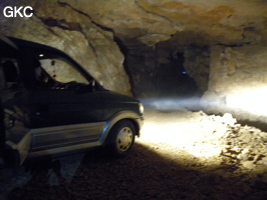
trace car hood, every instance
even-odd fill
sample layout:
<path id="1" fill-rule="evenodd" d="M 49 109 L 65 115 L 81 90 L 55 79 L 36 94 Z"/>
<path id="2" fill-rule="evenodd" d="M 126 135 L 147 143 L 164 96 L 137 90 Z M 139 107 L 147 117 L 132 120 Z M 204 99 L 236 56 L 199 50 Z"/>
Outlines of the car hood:
<path id="1" fill-rule="evenodd" d="M 139 100 L 135 99 L 136 98 L 131 97 L 121 94 L 111 91 L 105 91 L 103 95 L 104 101 L 111 102 L 122 102 L 127 103 L 125 102 L 130 103 L 139 103 Z"/>

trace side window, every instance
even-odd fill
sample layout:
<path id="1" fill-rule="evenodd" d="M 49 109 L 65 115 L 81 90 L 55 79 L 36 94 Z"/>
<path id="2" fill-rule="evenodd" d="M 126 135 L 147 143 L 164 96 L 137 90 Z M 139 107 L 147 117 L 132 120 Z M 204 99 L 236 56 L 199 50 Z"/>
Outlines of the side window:
<path id="1" fill-rule="evenodd" d="M 39 59 L 34 60 L 34 63 L 35 77 L 37 81 L 37 87 L 47 88 L 52 89 L 72 89 L 85 88 L 89 83 L 85 77 L 69 63 L 62 59 L 58 58 L 51 58 L 48 56 L 44 57 L 39 57 Z"/>
<path id="2" fill-rule="evenodd" d="M 0 89 L 10 89 L 14 88 L 18 86 L 19 76 L 19 70 L 18 65 L 16 59 L 8 58 L 2 58 L 1 60 L 0 77 L 1 77 L 0 84 Z"/>
<path id="3" fill-rule="evenodd" d="M 75 68 L 68 63 L 62 60 L 58 59 L 41 59 L 40 62 L 42 67 L 45 71 L 47 73 L 54 79 L 59 82 L 64 83 L 74 82 L 88 84 L 87 78 L 86 80 Z"/>

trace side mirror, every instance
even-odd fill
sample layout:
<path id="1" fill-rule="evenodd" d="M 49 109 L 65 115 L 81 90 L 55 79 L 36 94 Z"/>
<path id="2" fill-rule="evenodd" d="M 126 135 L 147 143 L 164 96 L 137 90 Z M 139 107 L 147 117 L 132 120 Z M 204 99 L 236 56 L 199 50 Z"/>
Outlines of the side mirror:
<path id="1" fill-rule="evenodd" d="M 95 91 L 96 89 L 96 82 L 93 78 L 91 81 L 87 86 L 88 90 L 91 92 Z"/>
<path id="2" fill-rule="evenodd" d="M 95 88 L 96 84 L 96 82 L 93 78 L 92 83 L 92 87 Z"/>

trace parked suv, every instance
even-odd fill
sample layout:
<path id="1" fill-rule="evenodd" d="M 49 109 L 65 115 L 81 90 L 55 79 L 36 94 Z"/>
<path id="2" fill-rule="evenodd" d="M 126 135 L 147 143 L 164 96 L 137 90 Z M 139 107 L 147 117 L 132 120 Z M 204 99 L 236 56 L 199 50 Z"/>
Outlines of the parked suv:
<path id="1" fill-rule="evenodd" d="M 134 98 L 112 92 L 105 89 L 89 74 L 76 62 L 66 54 L 56 49 L 43 45 L 23 40 L 2 36 L 0 36 L 0 137 L 1 155 L 8 164 L 17 165 L 22 164 L 25 159 L 44 156 L 49 156 L 51 157 L 85 150 L 93 147 L 106 146 L 116 156 L 126 156 L 132 148 L 136 136 L 140 136 L 140 131 L 143 121 L 143 106 L 139 101 Z"/>

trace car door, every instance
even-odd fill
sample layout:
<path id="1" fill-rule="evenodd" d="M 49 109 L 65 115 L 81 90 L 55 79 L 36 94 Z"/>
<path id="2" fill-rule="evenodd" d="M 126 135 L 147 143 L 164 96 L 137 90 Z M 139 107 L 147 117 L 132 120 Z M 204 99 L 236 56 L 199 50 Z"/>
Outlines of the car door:
<path id="1" fill-rule="evenodd" d="M 44 90 L 40 91 L 36 90 L 29 94 L 32 98 L 29 105 L 31 112 L 29 116 L 33 127 L 32 130 L 33 141 L 31 150 L 36 151 L 62 147 L 71 145 L 75 145 L 83 143 L 97 141 L 100 137 L 104 123 L 100 121 L 102 113 L 102 105 L 100 100 L 99 102 L 100 97 L 98 92 L 88 92 L 86 91 L 80 92 L 73 90 Z"/>
<path id="2" fill-rule="evenodd" d="M 30 110 L 29 116 L 32 128 L 31 132 L 33 137 L 32 142 L 32 152 L 50 150 L 48 149 L 62 148 L 73 145 L 97 141 L 101 136 L 102 130 L 105 124 L 102 120 L 102 106 L 101 93 L 90 89 L 91 82 L 86 79 L 75 67 L 75 64 L 62 55 L 55 55 L 55 53 L 48 52 L 44 52 L 37 62 L 40 63 L 43 76 L 41 78 L 47 82 L 41 84 L 36 81 L 33 88 L 28 91 L 28 110 Z M 36 66 L 32 68 L 35 70 Z"/>
<path id="3" fill-rule="evenodd" d="M 26 90 L 24 86 L 24 81 L 21 75 L 19 65 L 19 52 L 16 46 L 10 41 L 6 38 L 3 41 L 1 37 L 0 42 L 0 110 L 1 114 L 0 119 L 0 141 L 2 154 L 8 164 L 17 165 L 23 162 L 27 156 L 30 148 L 31 140 L 31 135 L 29 131 L 29 121 L 26 113 L 24 109 L 24 104 L 26 100 Z"/>

